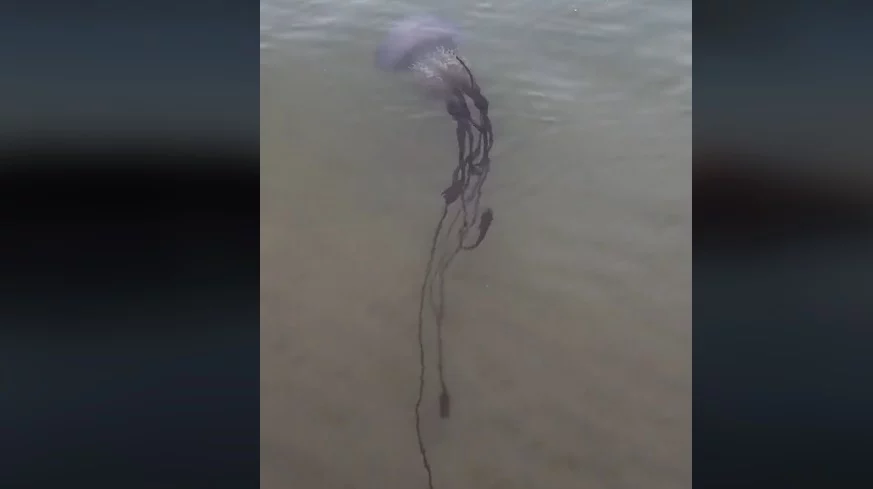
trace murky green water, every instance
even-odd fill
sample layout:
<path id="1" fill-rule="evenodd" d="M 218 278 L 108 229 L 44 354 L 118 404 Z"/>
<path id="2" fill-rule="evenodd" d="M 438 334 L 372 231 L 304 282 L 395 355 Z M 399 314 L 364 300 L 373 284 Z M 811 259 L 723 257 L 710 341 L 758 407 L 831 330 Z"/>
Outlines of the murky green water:
<path id="1" fill-rule="evenodd" d="M 405 79 L 373 69 L 373 51 L 392 20 L 426 10 L 457 22 L 465 32 L 461 47 L 491 102 L 496 138 L 492 168 L 482 204 L 494 207 L 496 221 L 480 249 L 460 257 L 449 277 L 445 338 L 447 370 L 454 399 L 453 418 L 441 421 L 434 411 L 437 393 L 429 372 L 423 424 L 437 488 L 691 488 L 691 1 L 447 1 L 429 9 L 423 1 L 265 0 L 261 6 L 262 38 L 262 488 L 426 488 L 411 417 L 419 375 L 416 333 L 417 295 L 431 233 L 455 159 L 454 128 L 440 105 L 425 100 Z M 434 333 L 428 328 L 429 356 Z"/>

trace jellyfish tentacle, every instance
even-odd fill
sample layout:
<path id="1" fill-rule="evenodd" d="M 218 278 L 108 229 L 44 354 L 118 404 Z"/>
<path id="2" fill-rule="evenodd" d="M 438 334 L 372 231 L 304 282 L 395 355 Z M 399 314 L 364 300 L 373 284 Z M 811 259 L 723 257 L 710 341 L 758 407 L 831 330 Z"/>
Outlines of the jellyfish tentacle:
<path id="1" fill-rule="evenodd" d="M 442 193 L 444 205 L 433 235 L 428 263 L 422 283 L 418 319 L 420 374 L 418 396 L 415 407 L 415 423 L 420 452 L 427 477 L 428 488 L 433 489 L 433 476 L 426 449 L 421 436 L 421 405 L 424 392 L 425 367 L 423 346 L 421 342 L 425 296 L 430 290 L 430 308 L 436 320 L 437 338 L 437 368 L 440 387 L 439 405 L 441 418 L 449 418 L 451 402 L 443 367 L 442 328 L 445 307 L 444 288 L 446 272 L 456 256 L 463 250 L 476 249 L 486 236 L 493 220 L 493 212 L 489 207 L 479 214 L 483 187 L 491 168 L 490 151 L 494 141 L 492 125 L 488 113 L 489 105 L 468 65 L 457 52 L 456 31 L 446 23 L 432 17 L 418 17 L 398 22 L 376 52 L 376 65 L 385 70 L 410 72 L 418 85 L 445 102 L 445 109 L 455 122 L 458 153 L 458 160 L 451 176 L 451 183 Z M 477 223 L 479 236 L 471 244 L 467 237 Z M 477 119 L 471 113 L 467 97 L 479 111 Z M 451 209 L 454 217 L 443 226 Z M 437 243 L 444 243 L 440 252 Z M 441 258 L 435 261 L 437 253 Z"/>

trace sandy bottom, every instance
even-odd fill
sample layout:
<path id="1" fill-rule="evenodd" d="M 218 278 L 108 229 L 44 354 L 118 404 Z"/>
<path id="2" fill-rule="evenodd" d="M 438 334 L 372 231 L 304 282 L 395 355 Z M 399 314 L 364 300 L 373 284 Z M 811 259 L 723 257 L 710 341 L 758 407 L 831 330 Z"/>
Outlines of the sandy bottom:
<path id="1" fill-rule="evenodd" d="M 671 202 L 643 192 L 667 187 L 656 180 L 668 170 L 650 162 L 651 173 L 617 163 L 574 183 L 552 181 L 553 190 L 497 207 L 495 225 L 480 249 L 462 256 L 448 279 L 449 309 L 445 325 L 446 369 L 453 400 L 452 418 L 441 421 L 437 411 L 433 321 L 426 324 L 428 383 L 423 413 L 423 429 L 437 489 L 678 489 L 691 487 L 691 303 L 690 190 Z M 413 413 L 419 375 L 416 323 L 419 289 L 430 233 L 440 207 L 437 199 L 410 196 L 399 173 L 394 184 L 366 177 L 368 169 L 355 163 L 386 152 L 381 140 L 341 141 L 358 152 L 350 156 L 329 139 L 335 134 L 316 131 L 320 120 L 287 117 L 294 107 L 262 108 L 261 345 L 261 488 L 266 489 L 414 489 L 427 487 L 416 440 Z M 423 158 L 421 147 L 393 147 L 392 161 Z M 686 201 L 688 211 L 671 224 L 668 212 Z M 532 148 L 516 158 L 543 157 L 543 148 Z M 638 184 L 616 173 L 620 169 L 638 177 Z M 572 205 L 581 192 L 589 205 Z M 571 157 L 576 149 L 571 148 L 557 159 Z M 547 151 L 561 151 L 553 140 Z"/>

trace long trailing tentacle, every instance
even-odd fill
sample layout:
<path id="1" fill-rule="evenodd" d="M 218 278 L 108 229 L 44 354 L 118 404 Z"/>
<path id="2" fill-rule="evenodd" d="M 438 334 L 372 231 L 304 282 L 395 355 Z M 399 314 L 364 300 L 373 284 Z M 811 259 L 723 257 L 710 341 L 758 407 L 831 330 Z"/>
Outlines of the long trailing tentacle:
<path id="1" fill-rule="evenodd" d="M 493 145 L 493 131 L 488 111 L 489 105 L 467 64 L 459 57 L 454 55 L 469 77 L 469 87 L 454 89 L 446 104 L 446 110 L 455 122 L 458 151 L 458 162 L 452 173 L 451 183 L 442 193 L 444 201 L 440 217 L 435 227 L 427 267 L 422 281 L 418 320 L 418 328 L 420 355 L 420 379 L 418 396 L 415 408 L 415 420 L 421 457 L 427 474 L 428 489 L 433 489 L 433 476 L 421 432 L 421 406 L 424 393 L 425 368 L 423 336 L 424 307 L 428 296 L 431 311 L 435 318 L 437 342 L 437 370 L 440 387 L 439 410 L 441 418 L 449 418 L 451 409 L 451 399 L 444 372 L 443 325 L 445 314 L 445 274 L 461 250 L 472 250 L 480 245 L 488 231 L 493 220 L 493 212 L 489 207 L 480 212 L 480 204 L 483 186 L 490 171 L 490 152 Z M 479 113 L 478 121 L 474 120 L 468 107 L 466 97 L 470 97 Z M 474 243 L 468 243 L 468 234 L 477 222 L 479 233 Z M 438 260 L 439 243 L 453 239 L 452 244 L 444 248 Z M 454 217 L 445 225 L 448 215 L 453 207 Z"/>

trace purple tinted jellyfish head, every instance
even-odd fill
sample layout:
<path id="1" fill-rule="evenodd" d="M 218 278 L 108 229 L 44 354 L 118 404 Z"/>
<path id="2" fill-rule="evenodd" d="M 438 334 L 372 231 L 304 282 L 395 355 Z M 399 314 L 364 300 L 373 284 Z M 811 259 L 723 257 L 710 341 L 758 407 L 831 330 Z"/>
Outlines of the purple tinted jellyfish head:
<path id="1" fill-rule="evenodd" d="M 467 92 L 470 88 L 470 78 L 464 67 L 457 59 L 457 30 L 449 24 L 432 16 L 416 16 L 404 19 L 395 24 L 377 50 L 375 60 L 378 68 L 388 71 L 406 71 L 412 73 L 417 83 L 429 93 L 442 98 L 452 98 L 457 90 Z"/>

